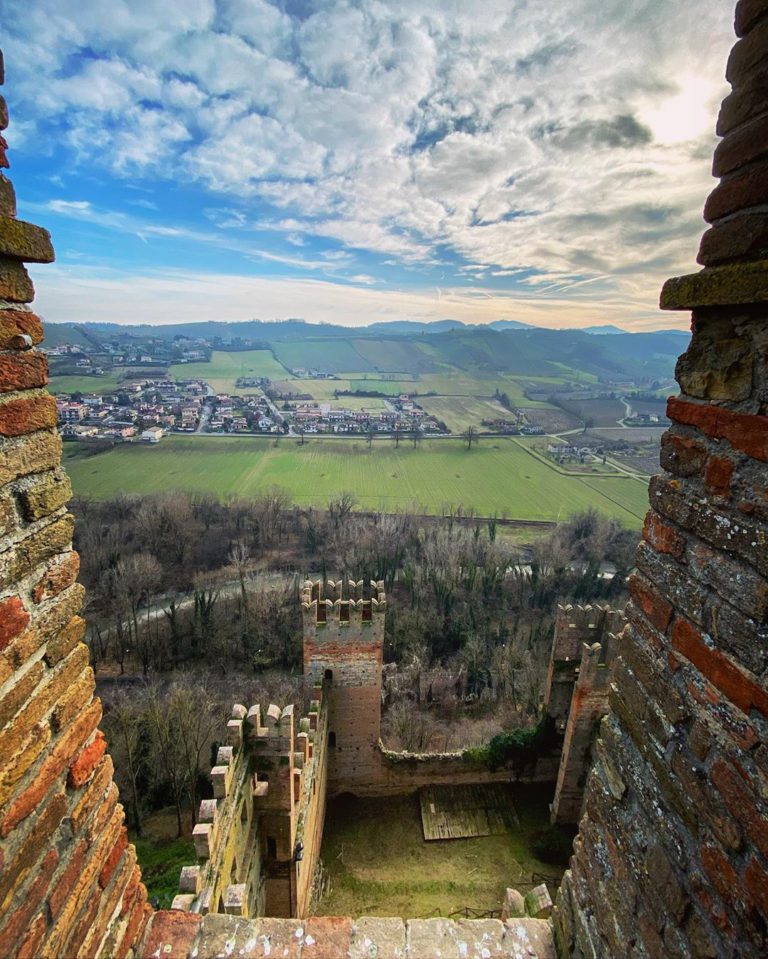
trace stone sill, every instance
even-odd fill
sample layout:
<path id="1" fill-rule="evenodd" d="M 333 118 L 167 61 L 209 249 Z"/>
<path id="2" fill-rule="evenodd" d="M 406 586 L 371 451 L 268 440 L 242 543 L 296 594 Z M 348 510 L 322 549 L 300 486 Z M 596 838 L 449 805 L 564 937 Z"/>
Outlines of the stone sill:
<path id="1" fill-rule="evenodd" d="M 142 945 L 136 954 L 141 959 L 216 959 L 232 956 L 241 959 L 259 959 L 267 955 L 297 959 L 324 959 L 332 956 L 341 959 L 396 959 L 432 959 L 436 956 L 448 959 L 556 959 L 552 928 L 548 919 L 511 919 L 505 922 L 496 919 L 456 920 L 438 918 L 426 919 L 322 917 L 299 919 L 246 918 L 216 914 L 202 916 L 175 911 L 160 911 L 152 916 Z"/>

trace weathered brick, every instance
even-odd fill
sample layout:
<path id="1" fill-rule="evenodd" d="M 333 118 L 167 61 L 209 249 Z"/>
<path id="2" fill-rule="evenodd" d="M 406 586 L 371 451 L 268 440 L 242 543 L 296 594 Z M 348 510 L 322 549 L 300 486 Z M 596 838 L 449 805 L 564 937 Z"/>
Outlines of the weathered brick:
<path id="1" fill-rule="evenodd" d="M 16 582 L 32 573 L 39 565 L 51 559 L 58 554 L 70 549 L 74 526 L 74 517 L 66 513 L 16 544 L 8 557 L 3 556 L 4 564 L 0 564 L 0 587 Z"/>
<path id="2" fill-rule="evenodd" d="M 95 688 L 95 680 L 93 670 L 89 665 L 81 674 L 78 680 L 73 684 L 60 701 L 56 705 L 51 713 L 50 724 L 54 732 L 61 732 L 80 711 L 84 702 L 90 702 Z"/>
<path id="3" fill-rule="evenodd" d="M 712 171 L 714 177 L 722 177 L 762 157 L 768 150 L 768 118 L 759 116 L 734 131 L 728 133 L 719 143 L 715 151 Z"/>
<path id="4" fill-rule="evenodd" d="M 724 760 L 719 759 L 711 766 L 711 775 L 712 781 L 720 793 L 733 817 L 743 825 L 748 835 L 763 856 L 768 856 L 768 820 L 763 812 L 759 809 L 755 793 L 747 784 L 744 778 L 734 765 Z"/>
<path id="5" fill-rule="evenodd" d="M 8 537 L 18 530 L 18 517 L 13 496 L 10 493 L 0 494 L 0 537 Z M 0 617 L 0 624 L 2 619 Z"/>
<path id="6" fill-rule="evenodd" d="M 56 469 L 35 478 L 34 483 L 27 486 L 19 491 L 19 500 L 25 520 L 32 521 L 42 518 L 56 511 L 66 504 L 72 498 L 72 488 L 68 475 L 61 469 Z"/>
<path id="7" fill-rule="evenodd" d="M 761 166 L 721 181 L 705 201 L 704 218 L 708 223 L 713 223 L 724 217 L 768 203 L 768 176 L 765 169 Z"/>
<path id="8" fill-rule="evenodd" d="M 68 655 L 84 638 L 86 623 L 81 617 L 77 616 L 72 618 L 60 631 L 49 639 L 45 653 L 45 660 L 48 665 L 52 666 Z"/>
<path id="9" fill-rule="evenodd" d="M 735 11 L 734 22 L 734 29 L 737 36 L 741 38 L 747 34 L 768 11 L 768 3 L 764 0 L 738 0 Z"/>
<path id="10" fill-rule="evenodd" d="M 50 670 L 45 677 L 31 693 L 24 706 L 15 719 L 0 731 L 0 756 L 13 753 L 19 749 L 22 742 L 32 728 L 36 724 L 48 714 L 60 698 L 71 689 L 83 672 L 88 669 L 89 656 L 86 648 L 82 647 L 75 651 L 54 670 Z M 83 703 L 91 701 L 85 699 Z"/>
<path id="11" fill-rule="evenodd" d="M 30 621 L 30 616 L 23 604 L 22 600 L 17 595 L 0 601 L 0 650 L 5 649 L 24 629 Z"/>
<path id="12" fill-rule="evenodd" d="M 34 811 L 67 767 L 83 743 L 93 732 L 101 717 L 101 703 L 97 698 L 68 729 L 60 736 L 52 751 L 40 767 L 34 780 L 7 808 L 0 824 L 0 836 L 4 838 L 20 823 Z"/>
<path id="13" fill-rule="evenodd" d="M 0 214 L 7 216 L 16 216 L 17 207 L 15 191 L 12 183 L 2 174 L 0 174 Z"/>
<path id="14" fill-rule="evenodd" d="M 110 755 L 105 755 L 99 763 L 91 779 L 79 800 L 73 808 L 70 818 L 72 823 L 73 832 L 76 834 L 80 833 L 94 812 L 102 802 L 107 791 L 112 781 L 113 767 Z"/>
<path id="15" fill-rule="evenodd" d="M 731 557 L 724 556 L 721 551 L 716 550 L 698 541 L 689 551 L 689 560 L 692 571 L 699 581 L 716 589 L 723 600 L 732 604 L 754 619 L 760 621 L 768 619 L 768 582 L 748 566 Z M 752 623 L 750 629 L 754 629 L 756 624 Z"/>
<path id="16" fill-rule="evenodd" d="M 651 885 L 655 888 L 663 891 L 663 898 L 666 908 L 678 922 L 682 919 L 687 907 L 689 899 L 679 875 L 675 869 L 669 856 L 659 843 L 655 843 L 650 849 L 646 858 L 645 865 Z"/>
<path id="17" fill-rule="evenodd" d="M 9 302 L 27 304 L 34 300 L 34 288 L 26 268 L 19 261 L 0 256 L 0 298 Z"/>
<path id="18" fill-rule="evenodd" d="M 677 476 L 688 477 L 700 474 L 708 456 L 709 451 L 705 444 L 697 440 L 668 431 L 662 436 L 660 458 L 661 466 L 667 471 Z"/>
<path id="19" fill-rule="evenodd" d="M 683 393 L 693 397 L 705 399 L 737 401 L 749 398 L 752 388 L 754 359 L 749 338 L 737 335 L 732 322 L 725 318 L 701 317 L 697 314 L 694 334 L 686 351 L 679 357 L 676 367 L 676 377 Z"/>
<path id="20" fill-rule="evenodd" d="M 0 393 L 44 387 L 48 381 L 48 362 L 46 354 L 35 352 L 0 353 Z"/>
<path id="21" fill-rule="evenodd" d="M 665 631 L 672 618 L 673 610 L 671 604 L 669 603 L 637 575 L 632 575 L 629 580 L 629 592 L 632 599 L 643 612 L 651 624 L 661 631 Z"/>
<path id="22" fill-rule="evenodd" d="M 4 442 L 0 439 L 0 486 L 21 477 L 42 470 L 47 470 L 59 466 L 61 457 L 61 439 L 56 431 L 45 431 Z"/>
<path id="23" fill-rule="evenodd" d="M 99 885 L 103 890 L 108 885 L 120 860 L 123 856 L 128 844 L 127 828 L 123 827 L 115 844 L 106 859 L 102 868 L 99 873 L 98 880 Z"/>
<path id="24" fill-rule="evenodd" d="M 644 539 L 657 551 L 668 554 L 680 561 L 685 554 L 686 540 L 675 528 L 664 522 L 654 511 L 649 511 L 646 517 L 643 532 Z"/>
<path id="25" fill-rule="evenodd" d="M 700 497 L 687 496 L 678 481 L 666 479 L 662 476 L 653 476 L 649 485 L 651 502 L 655 510 L 682 528 L 690 530 L 716 548 L 739 556 L 764 575 L 768 575 L 768 526 L 739 514 L 733 515 Z"/>
<path id="26" fill-rule="evenodd" d="M 4 923 L 0 929 L 0 956 L 9 957 L 13 955 L 15 948 L 25 933 L 33 917 L 41 910 L 48 887 L 59 862 L 59 855 L 55 849 L 51 849 L 41 862 L 38 874 L 24 892 L 23 897 L 13 908 L 8 910 L 4 918 Z"/>
<path id="27" fill-rule="evenodd" d="M 148 959 L 156 953 L 161 956 L 166 956 L 170 959 L 184 959 L 189 953 L 192 942 L 197 934 L 203 917 L 196 914 L 173 911 L 160 911 L 153 916 L 143 948 L 142 959 Z"/>
<path id="28" fill-rule="evenodd" d="M 19 335 L 29 336 L 34 346 L 43 341 L 43 330 L 40 318 L 33 312 L 26 310 L 6 310 L 0 309 L 0 349 L 11 349 L 13 343 Z"/>
<path id="29" fill-rule="evenodd" d="M 713 493 L 720 496 L 729 497 L 731 493 L 731 484 L 734 472 L 734 465 L 732 460 L 723 456 L 712 456 L 708 460 L 704 476 L 704 481 L 707 488 Z"/>
<path id="30" fill-rule="evenodd" d="M 0 215 L 0 255 L 28 262 L 47 263 L 53 262 L 55 257 L 49 232 L 43 228 L 12 217 Z"/>
<path id="31" fill-rule="evenodd" d="M 736 43 L 732 49 L 726 65 L 726 78 L 733 86 L 737 86 L 748 78 L 750 73 L 764 61 L 766 48 L 768 44 L 768 21 L 761 19 Z"/>
<path id="32" fill-rule="evenodd" d="M 0 436 L 15 437 L 45 429 L 51 429 L 55 427 L 57 422 L 57 413 L 55 400 L 51 395 L 29 395 L 21 398 L 12 397 L 0 403 Z"/>
<path id="33" fill-rule="evenodd" d="M 744 873 L 744 887 L 755 905 L 764 917 L 768 915 L 768 873 L 755 857 L 752 857 L 747 864 Z"/>
<path id="34" fill-rule="evenodd" d="M 766 112 L 765 101 L 760 99 L 760 92 L 764 91 L 768 76 L 768 69 L 764 66 L 760 66 L 746 83 L 741 84 L 722 102 L 718 117 L 716 128 L 717 135 L 723 137 Z"/>
<path id="35" fill-rule="evenodd" d="M 70 586 L 76 581 L 80 567 L 80 558 L 78 553 L 73 550 L 60 559 L 53 562 L 32 590 L 33 603 L 38 604 L 57 595 Z"/>
<path id="36" fill-rule="evenodd" d="M 733 447 L 762 462 L 768 462 L 768 416 L 763 416 L 738 413 L 718 406 L 688 402 L 676 397 L 670 397 L 667 406 L 667 415 L 677 422 L 696 427 L 708 436 L 717 439 L 726 439 Z"/>
<path id="37" fill-rule="evenodd" d="M 68 778 L 68 784 L 71 789 L 79 789 L 91 776 L 98 763 L 106 751 L 106 740 L 103 734 L 100 730 L 96 732 L 94 740 L 83 749 L 70 766 Z"/>
<path id="38" fill-rule="evenodd" d="M 0 806 L 5 805 L 10 799 L 27 772 L 38 760 L 48 745 L 51 739 L 51 731 L 49 723 L 39 723 L 31 728 L 26 737 L 21 739 L 13 751 L 3 751 L 0 770 Z M 3 735 L 5 739 L 5 730 Z"/>
<path id="39" fill-rule="evenodd" d="M 65 867 L 56 879 L 55 884 L 48 900 L 49 909 L 53 920 L 57 918 L 71 893 L 81 873 L 87 857 L 88 844 L 82 839 L 74 848 L 68 849 Z"/>
<path id="40" fill-rule="evenodd" d="M 706 268 L 700 272 L 672 278 L 666 281 L 662 288 L 659 305 L 662 310 L 687 310 L 700 308 L 758 304 L 768 302 L 768 266 L 764 260 L 754 261 L 739 261 Z"/>
<path id="41" fill-rule="evenodd" d="M 45 938 L 47 931 L 47 921 L 44 915 L 40 915 L 34 921 L 18 945 L 14 959 L 39 959 L 40 955 L 40 950 Z"/>
<path id="42" fill-rule="evenodd" d="M 762 259 L 768 257 L 768 214 L 753 212 L 734 217 L 708 229 L 702 236 L 697 260 L 701 265 L 709 266 L 738 259 Z M 764 93 L 762 87 L 759 93 L 762 104 Z"/>
<path id="43" fill-rule="evenodd" d="M 143 941 L 146 928 L 154 913 L 151 907 L 145 902 L 137 902 L 133 907 L 122 935 L 116 942 L 113 955 L 115 959 L 127 959 L 129 953 L 134 956 L 133 948 L 135 944 Z"/>
<path id="44" fill-rule="evenodd" d="M 52 845 L 51 840 L 67 811 L 67 802 L 63 792 L 59 792 L 49 798 L 33 825 L 27 832 L 12 857 L 8 858 L 0 875 L 0 914 L 5 914 L 11 895 L 23 883 L 33 866 L 37 865 L 41 853 Z"/>
<path id="45" fill-rule="evenodd" d="M 739 878 L 729 860 L 721 849 L 712 845 L 704 845 L 701 850 L 700 856 L 702 867 L 709 880 L 723 899 L 730 901 L 739 894 Z"/>
<path id="46" fill-rule="evenodd" d="M 705 640 L 700 631 L 685 619 L 676 616 L 671 633 L 673 647 L 695 665 L 710 683 L 726 696 L 735 705 L 747 714 L 753 707 L 768 718 L 768 693 L 752 678 L 720 651 L 712 648 Z"/>
<path id="47" fill-rule="evenodd" d="M 4 727 L 23 706 L 31 696 L 34 690 L 40 681 L 45 671 L 44 665 L 40 662 L 35 662 L 0 699 L 0 728 Z"/>
<path id="48" fill-rule="evenodd" d="M 64 948 L 71 936 L 80 913 L 89 901 L 98 900 L 97 892 L 97 876 L 108 851 L 114 843 L 122 826 L 123 813 L 122 807 L 117 806 L 109 821 L 96 841 L 89 850 L 85 863 L 63 903 L 62 908 L 48 937 L 47 949 L 54 955 L 67 954 Z"/>

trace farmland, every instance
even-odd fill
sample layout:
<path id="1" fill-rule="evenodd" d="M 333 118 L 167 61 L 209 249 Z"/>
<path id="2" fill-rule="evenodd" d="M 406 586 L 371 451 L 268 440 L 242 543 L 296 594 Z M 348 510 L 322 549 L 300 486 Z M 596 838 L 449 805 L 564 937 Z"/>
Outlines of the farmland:
<path id="1" fill-rule="evenodd" d="M 49 390 L 53 393 L 73 393 L 78 392 L 107 393 L 116 389 L 123 376 L 123 371 L 117 370 L 101 376 L 85 375 L 64 375 L 60 376 L 50 375 Z"/>
<path id="2" fill-rule="evenodd" d="M 272 379 L 283 379 L 288 373 L 275 359 L 270 350 L 250 350 L 252 351 L 232 352 L 214 351 L 210 362 L 175 364 L 169 368 L 169 374 L 176 379 L 205 379 L 216 392 L 241 393 L 253 392 L 253 388 L 235 388 L 237 377 L 266 377 Z"/>
<path id="3" fill-rule="evenodd" d="M 420 404 L 425 411 L 443 421 L 453 432 L 459 432 L 470 426 L 480 427 L 483 420 L 502 419 L 513 421 L 515 416 L 498 403 L 490 398 L 483 398 L 471 396 L 442 396 L 419 399 Z"/>
<path id="4" fill-rule="evenodd" d="M 528 452 L 524 443 L 502 439 L 484 441 L 470 451 L 458 440 L 424 441 L 415 449 L 410 442 L 376 441 L 369 450 L 364 441 L 314 440 L 301 447 L 295 439 L 276 440 L 206 436 L 188 437 L 167 436 L 158 447 L 126 445 L 90 457 L 73 444 L 65 445 L 67 464 L 77 494 L 106 498 L 122 491 L 140 494 L 179 489 L 223 496 L 253 496 L 266 487 L 279 486 L 299 505 L 323 507 L 342 490 L 352 492 L 361 508 L 388 511 L 407 509 L 436 514 L 461 506 L 464 510 L 510 518 L 553 521 L 591 506 L 631 527 L 639 527 L 648 504 L 645 483 L 628 476 L 568 476 Z"/>

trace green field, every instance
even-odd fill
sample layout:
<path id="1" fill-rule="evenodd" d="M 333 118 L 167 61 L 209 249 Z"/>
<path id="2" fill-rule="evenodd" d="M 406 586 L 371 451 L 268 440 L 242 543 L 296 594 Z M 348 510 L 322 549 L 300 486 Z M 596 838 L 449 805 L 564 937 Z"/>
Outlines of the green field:
<path id="1" fill-rule="evenodd" d="M 547 812 L 551 791 L 548 787 L 512 787 L 511 792 L 520 823 L 500 835 L 427 842 L 423 836 L 418 794 L 364 800 L 347 794 L 329 800 L 320 857 L 328 878 L 327 890 L 313 910 L 316 915 L 385 916 L 395 915 L 411 918 L 439 915 L 448 916 L 467 907 L 479 911 L 498 909 L 508 885 L 527 893 L 537 880 L 532 875 L 545 876 L 551 895 L 555 894 L 564 868 L 537 860 L 533 850 L 536 838 L 549 827 Z"/>
<path id="2" fill-rule="evenodd" d="M 77 494 L 106 498 L 122 491 L 141 494 L 177 489 L 248 497 L 271 485 L 285 489 L 297 504 L 321 507 L 342 490 L 354 493 L 360 507 L 390 512 L 408 508 L 418 512 L 439 513 L 458 506 L 482 515 L 553 521 L 593 506 L 630 527 L 638 527 L 647 509 L 646 484 L 630 477 L 567 476 L 529 453 L 523 444 L 504 439 L 484 440 L 470 451 L 458 440 L 423 441 L 417 449 L 404 440 L 396 450 L 392 440 L 376 440 L 370 450 L 364 440 L 313 439 L 301 447 L 295 439 L 234 438 L 211 436 L 185 437 L 173 434 L 154 447 L 136 444 L 121 446 L 94 456 L 75 444 L 65 444 L 67 466 Z"/>
<path id="3" fill-rule="evenodd" d="M 232 352 L 214 351 L 210 362 L 175 364 L 169 368 L 169 375 L 176 379 L 202 379 L 209 383 L 216 392 L 226 392 L 231 394 L 252 393 L 254 388 L 236 388 L 235 383 L 238 377 L 266 377 L 272 379 L 284 379 L 288 373 L 276 360 L 270 350 L 251 350 L 253 351 Z"/>
<path id="4" fill-rule="evenodd" d="M 99 376 L 67 375 L 61 376 L 51 375 L 48 386 L 50 393 L 73 393 L 77 392 L 102 394 L 114 391 L 122 379 L 124 373 L 120 371 Z"/>
<path id="5" fill-rule="evenodd" d="M 441 396 L 420 399 L 419 403 L 426 412 L 445 422 L 451 431 L 458 432 L 472 426 L 482 429 L 482 420 L 505 419 L 514 422 L 515 416 L 497 402 L 489 398 L 466 396 Z"/>

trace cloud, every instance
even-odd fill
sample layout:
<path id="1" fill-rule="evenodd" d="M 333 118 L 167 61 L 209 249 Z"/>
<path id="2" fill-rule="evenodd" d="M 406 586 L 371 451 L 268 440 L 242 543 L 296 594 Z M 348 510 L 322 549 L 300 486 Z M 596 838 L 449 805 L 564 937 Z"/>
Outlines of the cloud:
<path id="1" fill-rule="evenodd" d="M 185 184 L 216 227 L 215 241 L 247 253 L 248 241 L 221 240 L 221 234 L 269 228 L 294 247 L 323 240 L 382 257 L 434 282 L 438 267 L 459 278 L 488 271 L 495 283 L 519 288 L 521 272 L 546 278 L 526 285 L 550 307 L 546 277 L 557 277 L 582 296 L 636 304 L 638 322 L 653 308 L 659 283 L 670 273 L 692 269 L 703 201 L 711 186 L 709 171 L 716 103 L 723 94 L 722 69 L 731 40 L 730 11 L 718 0 L 540 0 L 486 0 L 481 10 L 463 0 L 330 0 L 316 4 L 253 0 L 167 0 L 161 10 L 153 0 L 5 0 L 6 52 L 16 110 L 25 127 L 20 145 L 26 150 L 65 149 L 72 172 L 163 189 Z M 302 258 L 256 249 L 253 255 L 313 271 L 322 258 L 313 252 Z M 97 212 L 70 208 L 70 215 L 98 224 Z M 202 226 L 186 230 L 189 241 L 208 243 Z"/>

